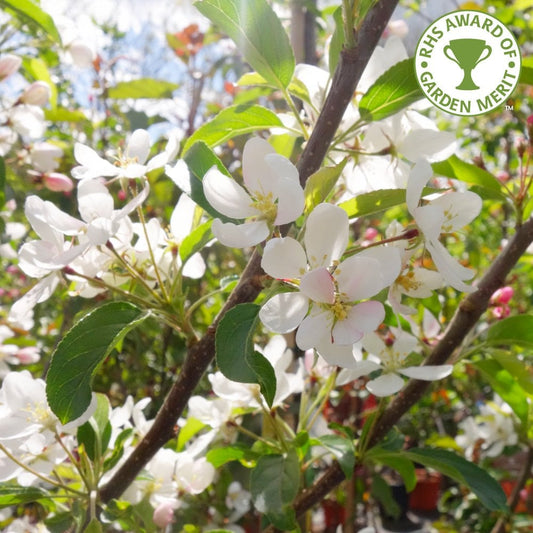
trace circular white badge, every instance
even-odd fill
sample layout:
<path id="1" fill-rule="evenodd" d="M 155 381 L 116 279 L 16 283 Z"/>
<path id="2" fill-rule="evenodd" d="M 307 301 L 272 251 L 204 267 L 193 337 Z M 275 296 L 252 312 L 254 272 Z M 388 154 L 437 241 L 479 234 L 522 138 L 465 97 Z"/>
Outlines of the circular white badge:
<path id="1" fill-rule="evenodd" d="M 473 116 L 483 114 L 504 106 L 518 83 L 521 66 L 520 49 L 511 31 L 496 18 L 481 11 L 469 10 L 461 10 L 446 14 L 431 24 L 420 37 L 415 54 L 415 69 L 418 82 L 426 97 L 437 107 L 452 114 L 464 116 Z"/>

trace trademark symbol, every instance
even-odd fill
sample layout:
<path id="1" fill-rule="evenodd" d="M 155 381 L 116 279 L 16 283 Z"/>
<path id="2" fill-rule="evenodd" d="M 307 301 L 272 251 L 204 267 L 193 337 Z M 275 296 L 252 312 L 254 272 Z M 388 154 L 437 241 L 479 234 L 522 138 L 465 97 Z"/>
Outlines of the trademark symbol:
<path id="1" fill-rule="evenodd" d="M 508 111 L 513 111 L 514 109 L 514 105 L 505 105 L 505 110 Z"/>

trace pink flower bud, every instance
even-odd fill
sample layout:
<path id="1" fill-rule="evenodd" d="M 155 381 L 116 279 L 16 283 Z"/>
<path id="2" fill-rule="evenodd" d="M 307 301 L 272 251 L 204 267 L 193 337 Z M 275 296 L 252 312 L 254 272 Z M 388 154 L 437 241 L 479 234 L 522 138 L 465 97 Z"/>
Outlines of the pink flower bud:
<path id="1" fill-rule="evenodd" d="M 43 174 L 43 182 L 46 188 L 52 191 L 57 192 L 67 192 L 72 191 L 73 187 L 73 183 L 71 179 L 67 176 L 63 174 L 59 173 L 51 172 L 53 173 Z"/>
<path id="2" fill-rule="evenodd" d="M 20 349 L 14 356 L 19 360 L 20 364 L 30 364 L 39 361 L 40 356 L 39 355 L 39 349 L 34 346 L 30 346 Z"/>
<path id="3" fill-rule="evenodd" d="M 81 68 L 87 68 L 92 66 L 96 56 L 93 50 L 86 44 L 81 40 L 75 40 L 69 45 L 68 50 L 72 58 L 74 65 Z"/>
<path id="4" fill-rule="evenodd" d="M 165 528 L 169 525 L 174 522 L 174 512 L 175 502 L 170 501 L 166 501 L 158 505 L 158 506 L 154 511 L 153 516 L 153 520 L 154 524 L 161 528 Z"/>
<path id="5" fill-rule="evenodd" d="M 378 233 L 377 229 L 373 228 L 367 228 L 364 235 L 364 240 L 368 241 L 372 241 L 373 240 L 377 237 Z"/>
<path id="6" fill-rule="evenodd" d="M 21 67 L 22 61 L 20 57 L 10 54 L 6 54 L 0 58 L 0 80 L 3 80 L 9 76 L 14 73 Z"/>
<path id="7" fill-rule="evenodd" d="M 506 305 L 502 305 L 504 306 L 498 306 L 492 309 L 492 313 L 495 318 L 500 319 L 506 318 L 510 313 L 510 308 Z"/>
<path id="8" fill-rule="evenodd" d="M 118 199 L 121 201 L 125 201 L 127 198 L 127 192 L 122 189 L 120 189 L 117 194 Z"/>
<path id="9" fill-rule="evenodd" d="M 509 286 L 504 286 L 495 291 L 492 295 L 490 299 L 491 303 L 496 304 L 506 304 L 510 301 L 513 296 L 514 292 L 513 288 Z"/>
<path id="10" fill-rule="evenodd" d="M 26 88 L 20 98 L 20 101 L 26 104 L 39 106 L 41 107 L 47 104 L 50 98 L 51 92 L 50 86 L 46 82 L 42 81 L 36 81 Z"/>
<path id="11" fill-rule="evenodd" d="M 504 171 L 499 171 L 496 176 L 498 180 L 502 183 L 506 183 L 510 178 L 510 174 L 508 172 Z"/>

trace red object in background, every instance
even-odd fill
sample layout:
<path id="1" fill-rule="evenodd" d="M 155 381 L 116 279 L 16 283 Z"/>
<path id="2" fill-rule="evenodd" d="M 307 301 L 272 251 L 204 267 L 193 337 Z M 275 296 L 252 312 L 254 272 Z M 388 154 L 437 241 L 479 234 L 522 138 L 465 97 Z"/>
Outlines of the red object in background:
<path id="1" fill-rule="evenodd" d="M 416 470 L 417 485 L 409 496 L 409 508 L 413 510 L 422 511 L 432 511 L 436 510 L 441 490 L 442 473 L 438 472 L 428 472 L 426 469 L 420 468 Z"/>
<path id="2" fill-rule="evenodd" d="M 343 525 L 346 519 L 345 514 L 345 508 L 336 501 L 329 499 L 325 499 L 322 503 L 322 507 L 324 511 L 325 520 L 325 524 L 327 528 L 335 528 L 339 525 Z"/>
<path id="3" fill-rule="evenodd" d="M 516 513 L 525 513 L 533 515 L 533 483 L 531 483 L 522 490 L 520 494 L 520 498 L 516 507 L 514 511 Z M 500 484 L 506 495 L 508 498 L 510 496 L 516 484 L 516 480 L 501 480 Z"/>

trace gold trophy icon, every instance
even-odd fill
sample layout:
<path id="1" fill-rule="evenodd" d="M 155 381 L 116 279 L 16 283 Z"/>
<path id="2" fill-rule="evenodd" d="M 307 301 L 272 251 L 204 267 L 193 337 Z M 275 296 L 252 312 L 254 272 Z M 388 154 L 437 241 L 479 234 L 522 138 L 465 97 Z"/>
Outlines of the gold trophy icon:
<path id="1" fill-rule="evenodd" d="M 477 65 L 482 61 L 488 58 L 491 54 L 492 50 L 490 46 L 486 44 L 484 40 L 478 39 L 466 38 L 451 40 L 449 44 L 444 47 L 443 52 L 446 57 L 457 64 L 464 72 L 464 76 L 462 82 L 455 88 L 462 90 L 475 90 L 480 88 L 474 82 L 472 78 L 472 72 Z"/>

